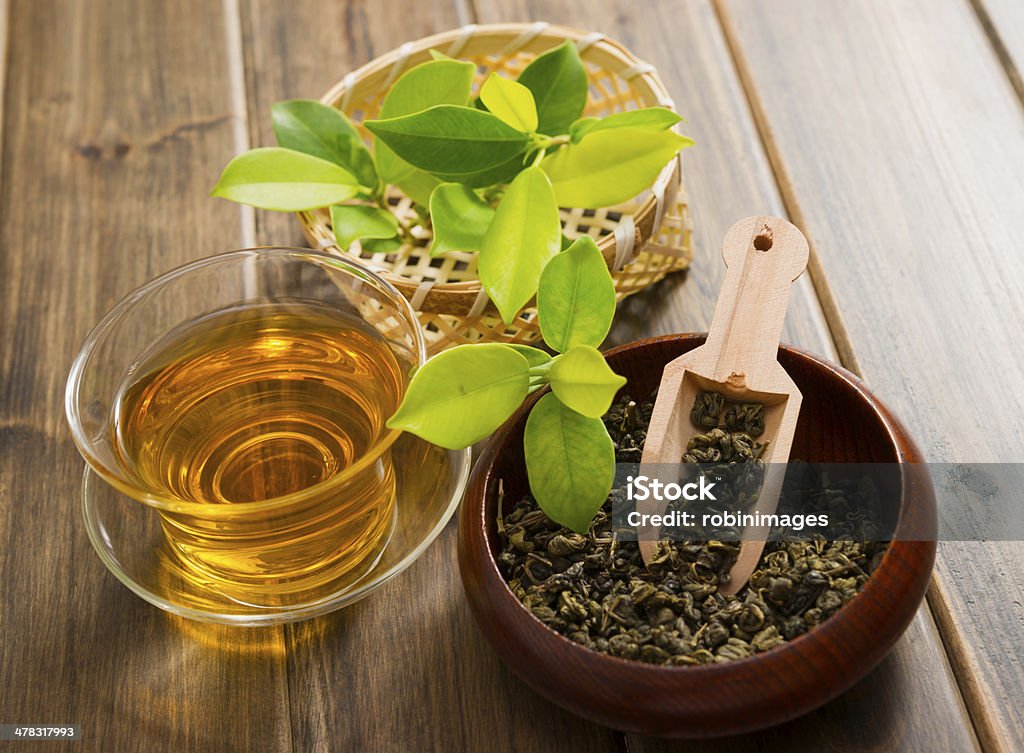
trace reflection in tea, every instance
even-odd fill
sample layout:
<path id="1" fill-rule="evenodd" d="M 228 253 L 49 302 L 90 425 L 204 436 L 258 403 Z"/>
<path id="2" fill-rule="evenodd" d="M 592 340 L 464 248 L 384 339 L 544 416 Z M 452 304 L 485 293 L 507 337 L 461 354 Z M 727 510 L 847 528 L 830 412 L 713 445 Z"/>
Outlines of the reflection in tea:
<path id="1" fill-rule="evenodd" d="M 384 425 L 401 400 L 406 376 L 387 342 L 368 325 L 327 306 L 293 303 L 255 305 L 220 311 L 178 328 L 139 358 L 119 389 L 109 431 L 123 471 L 149 493 L 192 503 L 225 506 L 222 514 L 196 516 L 183 512 L 163 512 L 164 531 L 184 574 L 237 599 L 258 599 L 310 590 L 342 579 L 347 583 L 366 570 L 382 551 L 392 527 L 395 497 L 394 474 L 388 452 L 374 462 L 366 455 L 387 431 Z M 248 504 L 294 495 L 255 514 Z"/>

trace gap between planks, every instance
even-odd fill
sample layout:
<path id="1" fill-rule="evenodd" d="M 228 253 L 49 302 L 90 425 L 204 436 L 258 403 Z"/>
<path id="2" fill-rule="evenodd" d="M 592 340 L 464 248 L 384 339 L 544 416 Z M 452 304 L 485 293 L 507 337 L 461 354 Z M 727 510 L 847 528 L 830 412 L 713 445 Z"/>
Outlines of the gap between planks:
<path id="1" fill-rule="evenodd" d="M 988 751 L 996 751 L 1001 750 L 1000 735 L 991 714 L 983 713 L 986 708 L 985 695 L 976 676 L 966 659 L 968 652 L 963 643 L 961 632 L 956 628 L 950 604 L 933 576 L 926 598 L 935 621 L 943 648 L 951 667 L 976 735 L 983 750 Z"/>
<path id="2" fill-rule="evenodd" d="M 227 58 L 229 94 L 232 117 L 232 131 L 236 155 L 250 149 L 250 126 L 247 101 L 244 48 L 243 38 L 241 30 L 241 13 L 238 0 L 221 0 L 225 23 L 225 42 Z M 249 248 L 256 245 L 256 229 L 255 210 L 250 206 L 238 204 L 241 246 Z"/>
<path id="3" fill-rule="evenodd" d="M 1004 71 L 1023 108 L 1024 106 L 1024 82 L 1011 54 L 990 14 L 983 4 L 983 0 L 968 0 L 980 25 Z"/>

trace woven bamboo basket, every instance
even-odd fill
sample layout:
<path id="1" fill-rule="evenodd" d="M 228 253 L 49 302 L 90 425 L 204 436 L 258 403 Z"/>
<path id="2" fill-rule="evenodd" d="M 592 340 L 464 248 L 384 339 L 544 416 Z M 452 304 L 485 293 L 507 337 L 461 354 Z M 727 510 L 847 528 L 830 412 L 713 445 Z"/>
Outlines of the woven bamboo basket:
<path id="1" fill-rule="evenodd" d="M 347 75 L 320 100 L 345 112 L 369 141 L 370 136 L 361 123 L 377 116 L 384 95 L 405 70 L 430 59 L 430 49 L 477 64 L 473 91 L 495 70 L 514 79 L 535 56 L 569 39 L 575 41 L 589 76 L 590 90 L 585 116 L 600 116 L 631 109 L 658 105 L 673 108 L 673 103 L 652 66 L 637 59 L 620 44 L 602 35 L 544 23 L 524 24 L 471 25 L 406 44 Z M 475 253 L 452 252 L 436 258 L 429 257 L 430 229 L 420 224 L 411 201 L 391 186 L 387 200 L 396 216 L 412 227 L 415 242 L 388 253 L 365 252 L 357 242 L 347 249 L 337 249 L 327 210 L 298 213 L 304 231 L 312 246 L 350 256 L 382 275 L 405 295 L 420 317 L 431 354 L 454 345 L 473 342 L 531 343 L 541 338 L 535 308 L 526 306 L 510 325 L 504 325 L 477 278 Z M 597 210 L 560 209 L 564 233 L 571 239 L 589 233 L 597 242 L 614 277 L 619 300 L 648 287 L 671 272 L 686 269 L 692 256 L 691 227 L 682 182 L 679 157 L 668 163 L 650 189 L 626 204 Z"/>

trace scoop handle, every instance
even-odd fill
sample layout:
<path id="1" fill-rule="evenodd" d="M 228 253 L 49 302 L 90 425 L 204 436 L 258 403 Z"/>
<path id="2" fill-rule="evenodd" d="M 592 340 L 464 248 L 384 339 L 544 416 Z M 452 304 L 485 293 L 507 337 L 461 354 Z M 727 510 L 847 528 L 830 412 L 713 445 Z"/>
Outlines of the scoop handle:
<path id="1" fill-rule="evenodd" d="M 782 330 L 792 282 L 805 270 L 809 254 L 808 245 L 800 230 L 783 218 L 768 216 L 755 216 L 740 220 L 726 232 L 722 252 L 727 268 L 704 349 L 705 362 L 713 365 L 713 380 L 734 383 L 737 388 L 756 389 L 777 366 L 777 348 Z"/>

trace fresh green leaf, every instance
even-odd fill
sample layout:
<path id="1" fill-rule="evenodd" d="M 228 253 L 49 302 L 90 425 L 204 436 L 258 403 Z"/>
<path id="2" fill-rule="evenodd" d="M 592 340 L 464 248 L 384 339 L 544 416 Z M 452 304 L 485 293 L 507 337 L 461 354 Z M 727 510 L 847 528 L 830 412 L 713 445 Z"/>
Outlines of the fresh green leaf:
<path id="1" fill-rule="evenodd" d="M 382 102 L 379 118 L 386 119 L 408 115 L 440 104 L 465 105 L 469 99 L 474 67 L 471 63 L 447 59 L 435 59 L 412 68 L 400 77 L 390 89 Z M 378 139 L 375 145 L 375 156 L 380 175 L 385 182 L 398 186 L 405 194 L 421 205 L 426 206 L 431 192 L 439 181 L 417 169 L 403 160 Z"/>
<path id="2" fill-rule="evenodd" d="M 524 435 L 524 450 L 530 488 L 540 507 L 552 520 L 582 534 L 588 531 L 594 516 L 604 503 L 613 486 L 615 471 L 614 445 L 601 419 L 585 417 L 567 407 L 554 394 L 546 394 L 538 401 L 527 420 Z"/>
<path id="3" fill-rule="evenodd" d="M 615 312 L 616 300 L 615 286 L 603 256 L 592 238 L 584 235 L 548 263 L 541 275 L 537 295 L 538 318 L 544 341 L 557 352 L 565 352 L 577 345 L 599 346 L 608 334 Z"/>
<path id="4" fill-rule="evenodd" d="M 568 249 L 572 245 L 574 241 L 567 236 L 563 233 L 561 237 L 561 250 L 564 251 Z"/>
<path id="5" fill-rule="evenodd" d="M 565 404 L 580 414 L 593 418 L 599 418 L 608 410 L 617 391 L 625 384 L 626 380 L 613 372 L 600 352 L 595 348 L 588 345 L 576 345 L 554 360 L 548 373 L 549 380 L 554 394 Z"/>
<path id="6" fill-rule="evenodd" d="M 405 160 L 416 167 L 437 174 L 454 175 L 478 172 L 499 166 L 525 151 L 529 136 L 513 128 L 493 114 L 465 106 L 439 105 L 420 112 L 395 118 L 367 121 L 366 126 L 375 136 Z"/>
<path id="7" fill-rule="evenodd" d="M 528 88 L 533 94 L 538 114 L 538 131 L 551 136 L 566 134 L 572 122 L 579 118 L 586 104 L 588 89 L 587 75 L 574 42 L 567 41 L 561 45 L 537 57 L 523 70 L 517 81 Z"/>
<path id="8" fill-rule="evenodd" d="M 384 120 L 418 112 L 440 104 L 465 105 L 469 99 L 474 67 L 472 63 L 448 59 L 426 61 L 410 69 L 401 76 L 388 91 L 381 105 L 379 117 Z"/>
<path id="9" fill-rule="evenodd" d="M 494 73 L 481 86 L 480 99 L 489 111 L 517 130 L 528 132 L 536 130 L 538 125 L 538 114 L 531 91 L 523 85 Z"/>
<path id="10" fill-rule="evenodd" d="M 582 136 L 592 128 L 601 119 L 596 117 L 583 117 L 570 124 L 569 133 L 571 139 L 571 143 L 577 143 L 581 140 Z"/>
<path id="11" fill-rule="evenodd" d="M 482 188 L 499 184 L 511 182 L 527 165 L 523 153 L 518 153 L 502 164 L 485 170 L 465 173 L 438 173 L 437 176 L 444 181 L 461 183 L 474 188 Z"/>
<path id="12" fill-rule="evenodd" d="M 432 193 L 429 204 L 433 233 L 433 239 L 429 255 L 434 256 L 450 251 L 464 251 L 475 252 L 480 250 L 487 230 L 495 214 L 495 210 L 467 186 L 456 183 L 442 183 Z"/>
<path id="13" fill-rule="evenodd" d="M 572 143 L 577 143 L 588 133 L 595 131 L 628 127 L 658 131 L 668 129 L 682 120 L 679 115 L 664 107 L 650 107 L 634 110 L 614 113 L 603 118 L 582 118 L 574 122 L 570 127 L 570 134 Z"/>
<path id="14" fill-rule="evenodd" d="M 520 173 L 510 185 L 485 236 L 478 263 L 478 273 L 482 284 L 497 307 L 505 323 L 511 323 L 517 312 L 534 296 L 543 267 L 559 252 L 561 233 L 558 211 L 548 177 L 537 167 L 530 167 Z"/>
<path id="15" fill-rule="evenodd" d="M 529 382 L 529 364 L 523 356 L 502 343 L 465 344 L 442 352 L 427 361 L 416 373 L 397 412 L 386 422 L 389 428 L 409 431 L 428 441 L 449 449 L 462 449 L 486 437 L 498 428 L 522 402 L 527 394 Z"/>
<path id="16" fill-rule="evenodd" d="M 552 356 L 541 349 L 516 343 L 507 343 L 506 346 L 515 350 L 526 358 L 531 367 L 541 366 L 552 361 Z"/>
<path id="17" fill-rule="evenodd" d="M 299 99 L 275 103 L 271 108 L 272 126 L 279 146 L 302 152 L 338 164 L 353 174 L 362 185 L 372 190 L 377 188 L 379 181 L 371 155 L 358 131 L 345 115 L 335 108 L 313 100 Z"/>
<path id="18" fill-rule="evenodd" d="M 409 172 L 396 181 L 391 181 L 392 184 L 397 186 L 406 196 L 422 207 L 428 207 L 431 194 L 442 182 L 440 179 L 431 174 L 413 167 L 409 164 Z M 378 146 L 382 146 L 378 141 Z M 395 159 L 399 159 L 396 154 Z"/>
<path id="19" fill-rule="evenodd" d="M 579 144 L 569 144 L 543 159 L 540 166 L 550 177 L 560 206 L 582 208 L 599 208 L 613 205 L 626 201 L 652 185 L 660 172 L 679 150 L 693 144 L 691 140 L 672 131 L 654 131 L 637 128 L 623 128 L 596 131 L 587 134 Z"/>
<path id="20" fill-rule="evenodd" d="M 347 250 L 355 240 L 370 239 L 384 239 L 396 237 L 398 231 L 397 219 L 388 211 L 375 207 L 356 205 L 333 205 L 331 209 L 331 219 L 334 235 L 340 249 Z"/>
<path id="21" fill-rule="evenodd" d="M 364 239 L 361 244 L 364 252 L 372 254 L 383 253 L 390 253 L 399 249 L 402 245 L 401 240 L 397 237 L 376 239 L 370 238 Z"/>
<path id="22" fill-rule="evenodd" d="M 454 59 L 440 51 L 432 48 L 428 51 L 433 61 L 434 60 L 452 60 Z"/>
<path id="23" fill-rule="evenodd" d="M 234 158 L 225 168 L 211 195 L 260 208 L 281 211 L 302 211 L 326 206 L 349 199 L 359 191 L 359 183 L 350 172 L 331 162 L 296 151 L 279 147 L 252 149 Z"/>

